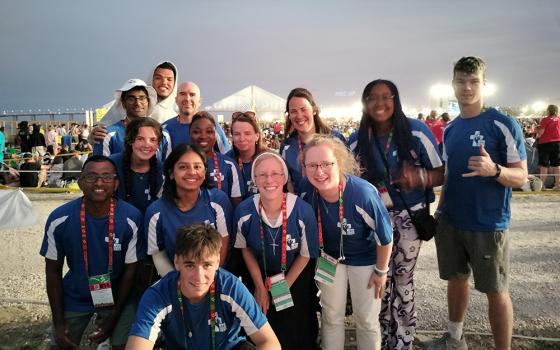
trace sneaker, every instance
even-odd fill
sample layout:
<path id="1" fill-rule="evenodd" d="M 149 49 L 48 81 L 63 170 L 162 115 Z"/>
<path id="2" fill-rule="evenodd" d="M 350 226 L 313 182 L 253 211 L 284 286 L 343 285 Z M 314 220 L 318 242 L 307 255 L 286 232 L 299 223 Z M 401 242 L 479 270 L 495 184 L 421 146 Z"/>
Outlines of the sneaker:
<path id="1" fill-rule="evenodd" d="M 468 346 L 463 336 L 461 340 L 457 340 L 451 337 L 450 333 L 446 332 L 443 336 L 430 344 L 427 348 L 427 350 L 468 350 Z"/>

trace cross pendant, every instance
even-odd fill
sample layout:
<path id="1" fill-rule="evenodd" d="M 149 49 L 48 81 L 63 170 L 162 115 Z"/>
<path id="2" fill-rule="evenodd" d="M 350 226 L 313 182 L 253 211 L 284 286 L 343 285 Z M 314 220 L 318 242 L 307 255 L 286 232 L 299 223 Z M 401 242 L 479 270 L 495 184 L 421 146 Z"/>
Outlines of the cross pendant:
<path id="1" fill-rule="evenodd" d="M 275 250 L 276 247 L 279 246 L 279 245 L 274 242 L 270 244 L 272 247 L 274 257 L 276 255 Z"/>

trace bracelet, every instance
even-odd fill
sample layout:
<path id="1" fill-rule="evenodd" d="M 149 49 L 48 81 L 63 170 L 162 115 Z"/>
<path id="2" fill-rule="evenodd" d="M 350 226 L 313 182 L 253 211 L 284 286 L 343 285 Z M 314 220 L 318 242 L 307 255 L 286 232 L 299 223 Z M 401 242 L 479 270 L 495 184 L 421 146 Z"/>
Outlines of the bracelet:
<path id="1" fill-rule="evenodd" d="M 494 174 L 493 178 L 498 178 L 500 176 L 502 168 L 501 167 L 498 163 L 495 163 L 496 171 L 495 176 Z"/>
<path id="2" fill-rule="evenodd" d="M 381 270 L 377 268 L 377 265 L 374 269 L 374 273 L 380 277 L 382 277 L 386 275 L 387 275 L 387 274 L 389 270 L 389 268 L 385 269 L 386 270 Z"/>

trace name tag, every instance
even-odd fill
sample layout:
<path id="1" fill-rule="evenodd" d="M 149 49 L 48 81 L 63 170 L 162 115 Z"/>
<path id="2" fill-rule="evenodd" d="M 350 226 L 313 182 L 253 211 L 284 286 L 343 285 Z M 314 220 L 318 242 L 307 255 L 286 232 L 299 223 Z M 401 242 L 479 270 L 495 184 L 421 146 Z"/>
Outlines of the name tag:
<path id="1" fill-rule="evenodd" d="M 280 273 L 273 276 L 269 277 L 270 282 L 270 292 L 277 312 L 294 306 L 293 300 L 287 282 L 283 273 Z"/>
<path id="2" fill-rule="evenodd" d="M 323 251 L 321 251 L 321 256 L 317 260 L 316 268 L 315 273 L 314 280 L 318 281 L 327 285 L 331 285 L 334 283 L 334 279 L 336 274 L 336 268 L 338 261 Z"/>
<path id="3" fill-rule="evenodd" d="M 110 274 L 104 274 L 100 275 L 89 277 L 88 284 L 93 303 L 96 308 L 101 307 L 108 307 L 114 305 L 111 283 Z"/>

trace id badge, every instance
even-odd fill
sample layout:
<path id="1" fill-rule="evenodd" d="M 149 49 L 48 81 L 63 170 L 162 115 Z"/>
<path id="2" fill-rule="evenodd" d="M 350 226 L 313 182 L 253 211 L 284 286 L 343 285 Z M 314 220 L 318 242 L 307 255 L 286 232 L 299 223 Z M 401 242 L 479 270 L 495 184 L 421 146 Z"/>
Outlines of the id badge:
<path id="1" fill-rule="evenodd" d="M 331 285 L 334 283 L 334 279 L 336 274 L 336 269 L 338 262 L 337 260 L 329 255 L 323 251 L 321 251 L 321 256 L 317 260 L 316 268 L 315 273 L 314 280 L 318 281 L 327 285 Z"/>
<path id="2" fill-rule="evenodd" d="M 111 283 L 110 274 L 103 274 L 101 275 L 93 276 L 88 279 L 89 288 L 94 306 L 95 308 L 102 307 L 108 307 L 114 305 Z"/>
<path id="3" fill-rule="evenodd" d="M 279 273 L 279 274 L 269 277 L 270 281 L 270 292 L 277 312 L 294 306 L 293 300 L 287 282 L 283 273 Z"/>
<path id="4" fill-rule="evenodd" d="M 391 208 L 393 207 L 393 203 L 388 191 L 387 187 L 383 185 L 381 185 L 378 187 L 378 191 L 380 194 L 380 196 L 386 208 Z"/>

